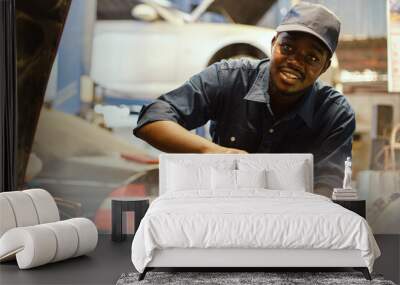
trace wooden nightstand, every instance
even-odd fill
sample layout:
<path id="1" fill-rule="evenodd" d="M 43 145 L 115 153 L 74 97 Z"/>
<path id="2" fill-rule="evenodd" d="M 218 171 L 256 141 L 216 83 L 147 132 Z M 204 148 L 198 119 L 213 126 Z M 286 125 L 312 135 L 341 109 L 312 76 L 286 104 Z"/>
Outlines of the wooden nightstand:
<path id="1" fill-rule="evenodd" d="M 352 211 L 356 213 L 364 218 L 366 218 L 366 202 L 365 200 L 361 200 L 357 199 L 359 200 L 332 200 L 333 202 L 338 204 L 347 209 Z"/>

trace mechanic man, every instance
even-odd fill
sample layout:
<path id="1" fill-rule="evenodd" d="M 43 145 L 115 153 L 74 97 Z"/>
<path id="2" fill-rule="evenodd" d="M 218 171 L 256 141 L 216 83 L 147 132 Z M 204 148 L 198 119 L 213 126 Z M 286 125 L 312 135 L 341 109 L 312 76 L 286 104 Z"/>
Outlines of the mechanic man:
<path id="1" fill-rule="evenodd" d="M 301 2 L 292 7 L 276 30 L 277 34 L 272 41 L 271 59 L 255 60 L 242 59 L 217 62 L 192 77 L 180 87 L 159 97 L 156 101 L 142 108 L 134 134 L 159 149 L 166 152 L 209 153 L 308 153 L 314 154 L 314 192 L 330 197 L 333 187 L 341 187 L 346 157 L 351 157 L 352 135 L 355 129 L 355 114 L 344 96 L 336 90 L 317 81 L 318 77 L 329 68 L 332 56 L 337 46 L 340 29 L 340 22 L 336 16 L 322 5 Z M 203 125 L 210 120 L 212 142 L 189 131 Z"/>

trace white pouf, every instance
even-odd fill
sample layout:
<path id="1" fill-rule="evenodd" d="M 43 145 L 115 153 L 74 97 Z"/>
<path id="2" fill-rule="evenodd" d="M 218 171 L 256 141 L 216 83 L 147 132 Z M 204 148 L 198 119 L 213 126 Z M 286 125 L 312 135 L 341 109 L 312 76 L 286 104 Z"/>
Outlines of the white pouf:
<path id="1" fill-rule="evenodd" d="M 16 223 L 14 213 L 9 201 L 5 197 L 1 196 L 0 197 L 0 237 L 6 232 L 11 229 L 17 227 Z"/>
<path id="2" fill-rule="evenodd" d="M 35 206 L 39 221 L 39 224 L 49 223 L 54 222 L 60 220 L 59 213 L 57 206 L 52 196 L 46 191 L 42 189 L 31 189 L 27 190 L 24 190 L 23 193 L 28 194 L 32 200 Z"/>
<path id="3" fill-rule="evenodd" d="M 13 211 L 16 222 L 17 227 L 31 226 L 39 223 L 37 214 L 32 200 L 29 195 L 20 191 L 15 191 L 11 192 L 4 192 L 0 194 L 6 198 L 9 202 Z"/>
<path id="4" fill-rule="evenodd" d="M 16 258 L 18 265 L 20 269 L 26 269 L 86 254 L 95 249 L 98 241 L 98 234 L 97 229 L 93 222 L 86 218 L 75 218 L 63 221 L 59 221 L 59 214 L 57 206 L 52 196 L 46 191 L 42 189 L 30 189 L 30 190 L 7 192 L 0 193 L 0 262 Z"/>

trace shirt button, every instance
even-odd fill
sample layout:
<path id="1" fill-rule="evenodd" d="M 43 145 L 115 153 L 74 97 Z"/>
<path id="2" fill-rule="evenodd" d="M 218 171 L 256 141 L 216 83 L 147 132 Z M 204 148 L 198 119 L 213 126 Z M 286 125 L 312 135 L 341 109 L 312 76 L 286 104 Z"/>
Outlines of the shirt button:
<path id="1" fill-rule="evenodd" d="M 233 142 L 237 139 L 236 138 L 232 136 L 231 138 L 230 136 L 230 141 Z"/>
<path id="2" fill-rule="evenodd" d="M 271 135 L 274 131 L 275 130 L 271 128 L 270 130 L 269 128 L 269 133 L 271 133 Z"/>

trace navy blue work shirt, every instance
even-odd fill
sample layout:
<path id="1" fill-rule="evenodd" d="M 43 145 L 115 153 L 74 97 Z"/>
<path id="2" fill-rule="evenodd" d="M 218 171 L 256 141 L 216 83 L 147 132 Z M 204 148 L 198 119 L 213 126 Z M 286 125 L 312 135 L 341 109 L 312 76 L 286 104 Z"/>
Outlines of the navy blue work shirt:
<path id="1" fill-rule="evenodd" d="M 192 77 L 180 87 L 161 96 L 152 103 L 142 108 L 140 112 L 137 126 L 133 131 L 135 135 L 139 128 L 153 121 L 165 120 L 174 121 L 189 130 L 202 126 L 210 120 L 210 132 L 213 142 L 222 146 L 235 148 L 244 150 L 250 153 L 312 153 L 314 157 L 314 188 L 325 187 L 341 187 L 344 173 L 344 162 L 347 157 L 351 157 L 352 141 L 352 135 L 355 129 L 355 114 L 345 97 L 333 88 L 316 81 L 292 111 L 277 119 L 274 115 L 270 105 L 270 97 L 268 93 L 269 67 L 269 59 L 255 60 L 239 59 L 218 62 Z"/>

